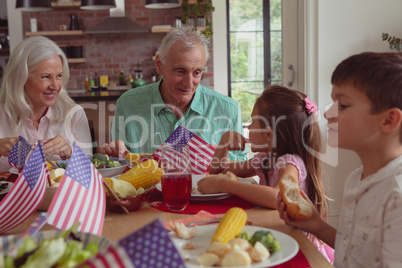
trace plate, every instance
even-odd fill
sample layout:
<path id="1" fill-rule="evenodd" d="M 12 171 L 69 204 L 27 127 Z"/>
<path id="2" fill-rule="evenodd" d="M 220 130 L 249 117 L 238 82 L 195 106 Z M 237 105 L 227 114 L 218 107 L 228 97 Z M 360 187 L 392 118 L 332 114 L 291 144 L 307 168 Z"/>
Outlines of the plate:
<path id="1" fill-rule="evenodd" d="M 0 190 L 0 195 L 8 193 L 11 189 L 14 184 L 15 183 L 5 181 L 1 181 L 3 182 L 0 182 L 0 184 L 8 184 L 8 187 L 3 190 Z"/>
<path id="2" fill-rule="evenodd" d="M 197 226 L 197 233 L 195 237 L 189 240 L 179 239 L 172 231 L 170 234 L 171 238 L 178 249 L 183 259 L 186 259 L 186 266 L 190 268 L 198 268 L 205 267 L 198 264 L 196 259 L 205 252 L 209 245 L 217 226 L 216 224 L 212 225 Z M 251 234 L 259 230 L 265 230 L 271 232 L 275 238 L 281 245 L 281 249 L 273 253 L 265 262 L 253 263 L 248 267 L 261 268 L 269 267 L 281 264 L 293 258 L 299 250 L 299 245 L 293 238 L 288 235 L 278 231 L 261 227 L 246 225 L 242 232 L 247 231 Z M 189 242 L 197 246 L 196 248 L 191 250 L 182 250 L 183 246 Z"/>
<path id="3" fill-rule="evenodd" d="M 126 159 L 122 158 L 112 157 L 108 158 L 113 161 L 119 161 L 121 165 L 121 166 L 109 168 L 99 168 L 98 170 L 102 177 L 113 177 L 122 174 L 130 163 L 130 161 Z M 68 165 L 68 160 L 63 160 L 65 161 L 60 161 L 60 163 L 67 163 Z"/>
<path id="4" fill-rule="evenodd" d="M 192 192 L 191 199 L 193 201 L 204 201 L 215 200 L 219 200 L 227 198 L 231 196 L 232 195 L 228 193 L 208 194 L 203 194 L 197 190 L 196 190 Z M 192 178 L 192 185 L 194 189 L 197 189 L 197 185 L 198 181 L 205 177 L 205 175 L 194 175 L 193 173 Z M 162 191 L 161 183 L 157 183 L 156 188 L 157 190 Z"/>

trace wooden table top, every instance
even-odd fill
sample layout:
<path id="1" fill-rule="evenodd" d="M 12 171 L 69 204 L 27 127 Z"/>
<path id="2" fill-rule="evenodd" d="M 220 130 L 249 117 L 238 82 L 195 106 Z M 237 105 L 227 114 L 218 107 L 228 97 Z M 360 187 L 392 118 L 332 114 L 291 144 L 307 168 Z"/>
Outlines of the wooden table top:
<path id="1" fill-rule="evenodd" d="M 108 238 L 110 241 L 115 242 L 149 223 L 159 217 L 165 222 L 172 220 L 181 219 L 191 216 L 187 214 L 179 214 L 160 211 L 145 203 L 141 209 L 129 214 L 121 214 L 106 212 L 102 236 Z M 246 210 L 248 216 L 248 220 L 255 226 L 273 229 L 287 234 L 294 238 L 298 243 L 301 250 L 306 257 L 313 268 L 317 267 L 321 268 L 332 267 L 321 254 L 317 249 L 306 237 L 300 230 L 288 226 L 280 219 L 277 211 L 275 210 L 258 207 L 254 207 L 254 208 Z M 0 235 L 1 236 L 23 233 L 40 212 L 34 212 L 24 223 L 9 231 Z M 42 231 L 55 229 L 55 227 L 46 224 L 41 230 Z"/>

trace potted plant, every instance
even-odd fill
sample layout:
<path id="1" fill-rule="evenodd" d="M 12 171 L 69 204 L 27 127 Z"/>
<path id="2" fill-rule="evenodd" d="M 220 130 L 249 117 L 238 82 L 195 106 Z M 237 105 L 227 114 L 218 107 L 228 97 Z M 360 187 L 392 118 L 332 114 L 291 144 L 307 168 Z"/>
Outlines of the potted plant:
<path id="1" fill-rule="evenodd" d="M 391 49 L 394 49 L 398 51 L 402 50 L 402 45 L 401 38 L 396 38 L 395 36 L 391 36 L 387 33 L 383 33 L 382 36 L 382 40 L 388 42 Z"/>
<path id="2" fill-rule="evenodd" d="M 183 15 L 182 19 L 182 23 L 185 24 L 187 23 L 190 17 L 190 16 L 203 17 L 205 18 L 205 27 L 206 25 L 205 35 L 208 36 L 212 35 L 212 23 L 210 20 L 211 15 L 214 10 L 214 8 L 212 4 L 212 0 L 182 0 L 182 11 Z M 197 26 L 196 24 L 193 26 Z"/>

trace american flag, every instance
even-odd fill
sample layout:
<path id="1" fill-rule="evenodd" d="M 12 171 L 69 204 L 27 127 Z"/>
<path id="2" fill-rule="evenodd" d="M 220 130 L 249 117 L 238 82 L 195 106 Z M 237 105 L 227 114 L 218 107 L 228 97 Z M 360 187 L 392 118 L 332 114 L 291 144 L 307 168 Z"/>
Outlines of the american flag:
<path id="1" fill-rule="evenodd" d="M 180 126 L 166 139 L 165 143 L 178 144 L 188 144 L 190 150 L 191 162 L 192 174 L 204 174 L 207 170 L 209 166 L 215 151 L 215 148 L 193 133 L 184 127 Z M 161 157 L 163 144 L 159 149 L 154 152 L 153 156 L 155 160 L 159 161 Z"/>
<path id="2" fill-rule="evenodd" d="M 10 151 L 8 158 L 8 161 L 10 165 L 16 168 L 22 167 L 25 163 L 26 159 L 32 148 L 32 146 L 21 136 L 19 136 L 19 140 L 17 142 Z"/>
<path id="3" fill-rule="evenodd" d="M 18 225 L 30 216 L 39 206 L 43 200 L 45 194 L 47 183 L 48 171 L 41 142 L 39 143 L 34 150 L 27 163 L 18 177 L 10 191 L 3 199 L 0 204 L 0 233 L 13 228 Z"/>
<path id="4" fill-rule="evenodd" d="M 103 178 L 88 158 L 76 144 L 67 166 L 67 167 L 57 191 L 49 207 L 48 211 L 49 215 L 48 219 L 48 223 L 60 229 L 65 230 L 69 228 L 76 222 L 80 222 L 79 231 L 100 235 L 102 231 L 104 219 L 105 207 L 105 194 L 103 186 Z"/>
<path id="5" fill-rule="evenodd" d="M 170 238 L 168 232 L 164 227 L 162 221 L 159 219 L 156 220 L 135 232 L 129 235 L 118 242 L 108 247 L 105 251 L 101 252 L 82 263 L 78 267 L 107 268 L 122 268 L 145 267 L 181 268 L 185 268 L 186 267 L 177 249 Z"/>

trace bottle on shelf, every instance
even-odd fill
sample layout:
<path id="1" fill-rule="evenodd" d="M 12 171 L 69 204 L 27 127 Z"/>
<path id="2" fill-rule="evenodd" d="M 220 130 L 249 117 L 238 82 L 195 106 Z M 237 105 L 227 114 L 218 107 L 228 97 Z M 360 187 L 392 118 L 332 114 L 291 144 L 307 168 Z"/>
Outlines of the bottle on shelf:
<path id="1" fill-rule="evenodd" d="M 92 72 L 90 72 L 89 77 L 89 84 L 90 88 L 95 86 L 95 84 L 94 77 Z"/>
<path id="2" fill-rule="evenodd" d="M 119 85 L 126 85 L 125 78 L 125 76 L 123 70 L 121 70 L 119 76 Z"/>
<path id="3" fill-rule="evenodd" d="M 90 88 L 88 75 L 86 75 L 85 78 L 85 89 L 88 90 L 90 89 L 88 88 Z"/>
<path id="4" fill-rule="evenodd" d="M 136 67 L 135 74 L 135 79 L 133 83 L 133 88 L 140 87 L 140 86 L 144 86 L 146 84 L 144 80 L 143 81 L 142 66 L 141 62 L 138 62 Z"/>
<path id="5" fill-rule="evenodd" d="M 99 87 L 99 77 L 97 72 L 95 72 L 94 81 L 94 85 L 95 87 Z"/>

